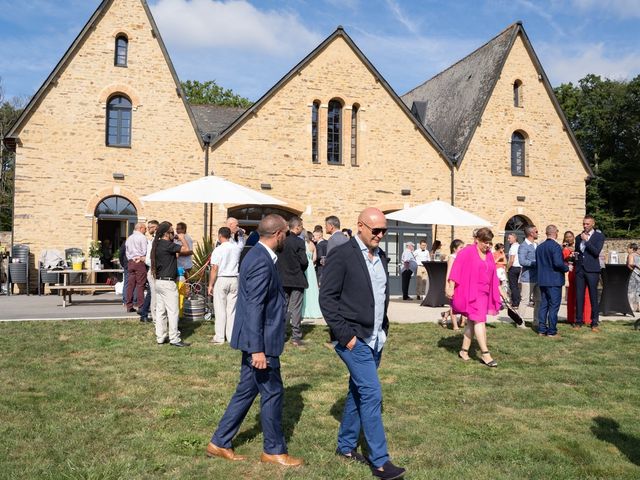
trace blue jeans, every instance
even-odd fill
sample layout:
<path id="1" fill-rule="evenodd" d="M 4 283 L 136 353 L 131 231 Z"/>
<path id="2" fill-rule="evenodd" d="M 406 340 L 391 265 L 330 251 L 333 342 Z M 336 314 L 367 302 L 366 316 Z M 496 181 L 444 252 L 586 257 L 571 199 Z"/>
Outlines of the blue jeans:
<path id="1" fill-rule="evenodd" d="M 239 383 L 219 424 L 211 439 L 212 444 L 222 448 L 232 448 L 232 439 L 237 433 L 256 396 L 260 393 L 260 417 L 263 434 L 263 451 L 268 454 L 283 454 L 288 452 L 282 428 L 282 420 L 284 389 L 281 377 L 278 359 L 274 357 L 276 368 L 268 367 L 262 370 L 256 369 L 251 366 L 251 355 L 243 351 Z M 270 366 L 273 357 L 267 357 Z"/>
<path id="2" fill-rule="evenodd" d="M 369 448 L 369 459 L 372 465 L 377 468 L 383 466 L 389 459 L 385 434 L 382 419 L 382 392 L 377 373 L 381 358 L 382 351 L 375 351 L 358 338 L 356 344 L 351 351 L 339 344 L 334 348 L 350 372 L 349 389 L 338 434 L 338 448 L 340 452 L 347 453 L 356 449 L 361 428 Z"/>
<path id="3" fill-rule="evenodd" d="M 541 301 L 538 314 L 538 333 L 549 335 L 557 335 L 557 327 L 558 313 L 561 302 L 561 296 L 562 286 L 540 286 Z"/>

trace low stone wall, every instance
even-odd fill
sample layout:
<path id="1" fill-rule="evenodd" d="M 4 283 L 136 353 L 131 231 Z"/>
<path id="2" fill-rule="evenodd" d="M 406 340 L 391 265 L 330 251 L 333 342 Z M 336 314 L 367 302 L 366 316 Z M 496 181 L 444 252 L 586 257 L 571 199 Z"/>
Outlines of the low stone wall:
<path id="1" fill-rule="evenodd" d="M 614 238 L 610 239 L 606 239 L 604 244 L 603 251 L 608 263 L 610 258 L 610 253 L 614 251 L 618 253 L 618 263 L 626 263 L 627 253 L 627 248 L 630 243 L 636 243 L 640 245 L 640 239 L 627 239 Z"/>

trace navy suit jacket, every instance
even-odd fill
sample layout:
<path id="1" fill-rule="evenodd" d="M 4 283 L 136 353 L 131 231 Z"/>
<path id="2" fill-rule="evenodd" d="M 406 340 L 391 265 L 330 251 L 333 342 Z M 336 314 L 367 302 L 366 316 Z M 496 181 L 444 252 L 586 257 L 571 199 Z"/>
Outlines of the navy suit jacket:
<path id="1" fill-rule="evenodd" d="M 285 321 L 286 307 L 285 296 L 276 267 L 268 251 L 262 244 L 258 243 L 248 252 L 241 265 L 239 275 L 238 295 L 236 305 L 236 313 L 230 346 L 248 353 L 264 352 L 267 357 L 276 357 L 268 360 L 270 366 L 274 368 L 280 367 L 278 359 L 284 349 L 286 325 Z"/>
<path id="2" fill-rule="evenodd" d="M 599 259 L 600 252 L 601 252 L 604 245 L 605 237 L 599 230 L 595 230 L 589 240 L 585 244 L 585 249 L 583 253 L 581 250 L 582 239 L 579 234 L 576 236 L 575 243 L 575 251 L 579 253 L 576 263 L 576 269 L 582 268 L 586 272 L 595 273 L 599 273 L 601 269 Z"/>
<path id="3" fill-rule="evenodd" d="M 535 253 L 537 268 L 537 282 L 540 287 L 562 287 L 565 283 L 565 274 L 568 270 L 568 266 L 564 262 L 562 252 L 562 247 L 554 240 L 549 238 L 537 247 Z"/>
<path id="4" fill-rule="evenodd" d="M 375 306 L 372 285 L 368 269 L 361 250 L 356 240 L 352 238 L 347 242 L 332 249 L 329 253 L 323 271 L 319 300 L 322 313 L 333 335 L 341 345 L 345 346 L 355 336 L 362 339 L 372 336 L 373 331 Z M 387 276 L 386 296 L 382 328 L 387 334 L 389 324 L 387 313 L 389 298 L 389 283 L 387 266 L 388 262 L 385 252 L 380 249 L 379 254 Z"/>

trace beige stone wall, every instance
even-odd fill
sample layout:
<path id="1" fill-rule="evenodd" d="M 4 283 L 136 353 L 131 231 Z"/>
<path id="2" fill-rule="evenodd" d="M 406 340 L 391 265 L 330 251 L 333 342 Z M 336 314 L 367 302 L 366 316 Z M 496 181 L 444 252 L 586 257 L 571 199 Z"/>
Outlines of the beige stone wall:
<path id="1" fill-rule="evenodd" d="M 94 208 L 101 198 L 110 194 L 123 194 L 138 206 L 139 219 L 182 221 L 195 227 L 189 231 L 195 239 L 202 235 L 202 206 L 189 204 L 141 204 L 139 197 L 202 175 L 204 155 L 183 103 L 176 93 L 176 86 L 141 3 L 130 0 L 115 0 L 105 15 L 98 22 L 65 67 L 19 135 L 21 143 L 17 150 L 16 164 L 15 243 L 28 243 L 37 259 L 44 248 L 61 249 L 76 246 L 86 249 L 95 232 Z M 109 94 L 122 91 L 131 97 L 133 103 L 131 148 L 105 147 L 106 103 Z M 129 37 L 128 66 L 124 68 L 113 66 L 115 37 L 121 31 Z M 125 179 L 117 182 L 112 176 L 114 172 L 124 173 Z"/>
<path id="2" fill-rule="evenodd" d="M 306 227 L 324 223 L 324 217 L 334 214 L 340 218 L 344 227 L 354 228 L 359 211 L 368 206 L 377 206 L 385 210 L 394 210 L 437 199 L 449 200 L 449 167 L 382 86 L 343 39 L 338 37 L 275 93 L 258 111 L 227 138 L 213 148 L 211 158 L 216 174 L 258 190 L 261 183 L 271 183 L 272 189 L 268 193 L 287 202 L 289 207 L 302 212 Z M 326 143 L 327 105 L 334 97 L 343 102 L 343 165 L 327 165 Z M 321 102 L 319 124 L 319 164 L 312 163 L 311 112 L 314 99 Z M 358 166 L 351 166 L 350 154 L 351 106 L 358 104 Z M 411 189 L 411 196 L 401 196 L 401 189 Z"/>
<path id="3" fill-rule="evenodd" d="M 543 231 L 546 225 L 555 224 L 561 231 L 581 229 L 581 220 L 585 212 L 585 180 L 587 173 L 558 116 L 522 40 L 518 37 L 509 56 L 460 168 L 456 173 L 456 205 L 468 209 L 490 221 L 496 234 L 502 239 L 506 222 L 515 214 L 526 216 Z M 511 176 L 511 134 L 517 130 L 525 132 L 528 138 L 525 145 L 526 159 L 526 177 Z M 522 107 L 513 107 L 513 83 L 517 78 L 523 82 Z M 471 229 L 456 228 L 456 236 L 464 240 L 470 240 Z M 525 201 L 518 201 L 517 196 L 525 196 Z"/>

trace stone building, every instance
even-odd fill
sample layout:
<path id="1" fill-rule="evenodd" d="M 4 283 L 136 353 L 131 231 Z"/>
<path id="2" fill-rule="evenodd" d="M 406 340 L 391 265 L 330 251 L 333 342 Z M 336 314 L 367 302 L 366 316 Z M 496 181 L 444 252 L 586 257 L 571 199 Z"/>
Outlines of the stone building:
<path id="1" fill-rule="evenodd" d="M 203 176 L 205 168 L 232 181 L 285 200 L 286 206 L 225 205 L 225 211 L 215 206 L 213 224 L 221 224 L 230 213 L 249 229 L 268 211 L 302 215 L 307 227 L 323 223 L 326 215 L 339 215 L 345 227 L 354 227 L 358 211 L 371 204 L 389 212 L 440 198 L 488 219 L 500 234 L 521 222 L 556 223 L 560 228 L 577 226 L 584 212 L 585 178 L 592 174 L 559 108 L 548 81 L 521 24 L 516 24 L 458 63 L 400 98 L 340 26 L 249 109 L 187 105 L 175 71 L 145 0 L 104 0 L 9 132 L 6 144 L 16 151 L 16 178 L 14 243 L 27 243 L 37 259 L 42 249 L 86 248 L 90 240 L 110 238 L 115 246 L 127 235 L 135 221 L 154 219 L 186 222 L 193 237 L 199 238 L 203 231 L 202 204 L 142 203 L 141 196 Z M 384 244 L 391 258 L 390 270 L 394 276 L 404 241 L 432 236 L 431 226 L 393 224 Z M 451 239 L 448 228 L 439 237 L 445 244 Z M 456 229 L 456 236 L 468 237 L 470 232 Z"/>

